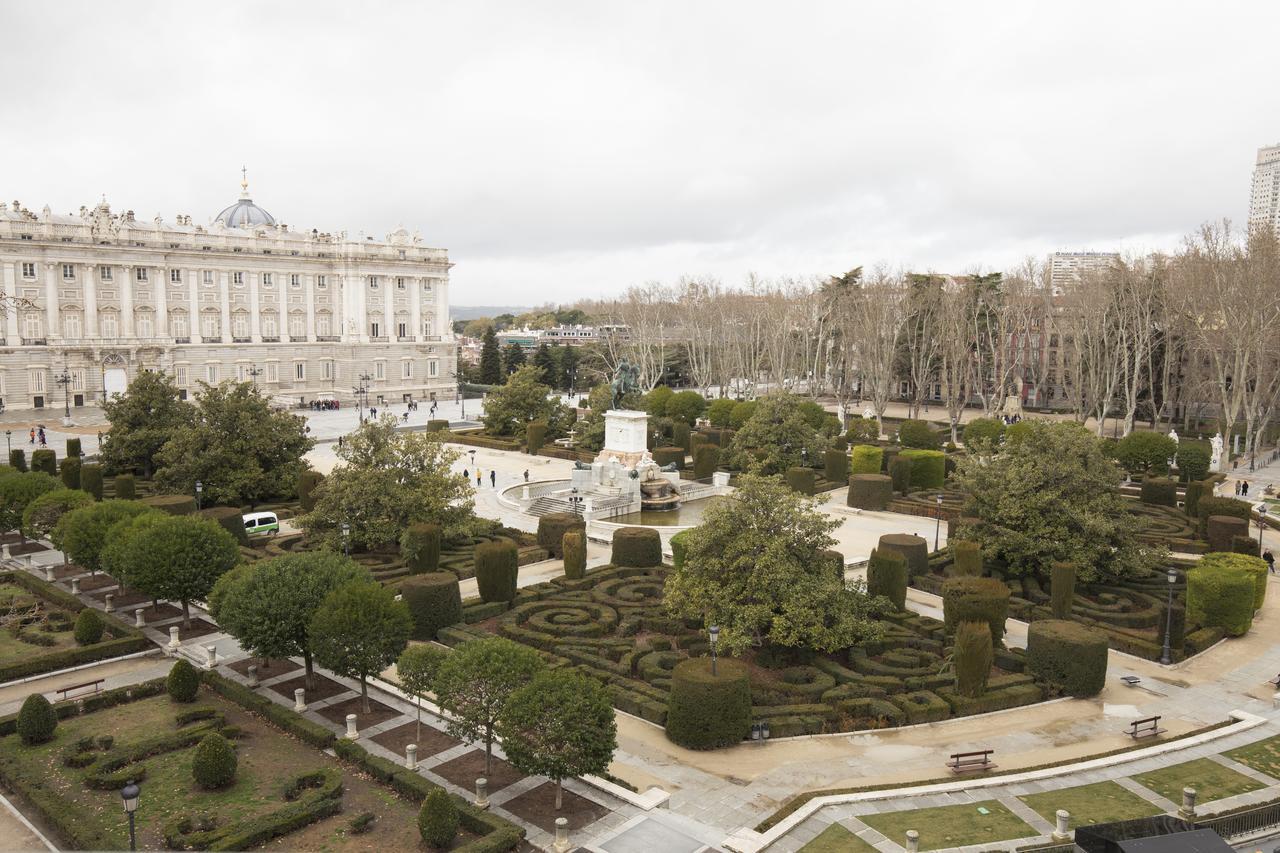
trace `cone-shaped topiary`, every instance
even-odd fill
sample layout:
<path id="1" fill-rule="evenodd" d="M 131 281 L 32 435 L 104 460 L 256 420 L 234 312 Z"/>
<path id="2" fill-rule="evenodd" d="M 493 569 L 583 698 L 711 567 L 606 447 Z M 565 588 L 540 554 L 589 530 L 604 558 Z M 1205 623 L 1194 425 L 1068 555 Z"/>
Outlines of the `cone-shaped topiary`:
<path id="1" fill-rule="evenodd" d="M 477 585 L 480 597 L 485 602 L 503 601 L 508 602 L 514 599 L 517 587 L 518 563 L 518 550 L 514 542 L 507 539 L 493 540 L 476 544 L 474 559 Z"/>
<path id="2" fill-rule="evenodd" d="M 671 688 L 668 699 L 668 713 L 665 726 L 667 735 L 672 742 L 690 749 L 713 749 L 738 744 L 749 732 L 751 717 L 751 693 L 747 667 L 742 662 L 732 659 L 719 658 L 715 677 L 711 673 L 711 661 L 708 656 L 680 661 L 672 671 Z"/>
<path id="3" fill-rule="evenodd" d="M 77 616 L 74 627 L 74 637 L 77 644 L 82 646 L 95 644 L 101 641 L 105 629 L 105 625 L 102 618 L 93 607 L 85 607 Z"/>
<path id="4" fill-rule="evenodd" d="M 950 545 L 953 561 L 954 575 L 959 576 L 982 576 L 984 572 L 984 565 L 983 556 L 980 543 L 972 541 L 959 539 L 951 541 Z"/>
<path id="5" fill-rule="evenodd" d="M 69 456 L 63 460 L 60 466 L 60 476 L 64 485 L 68 488 L 73 489 L 79 489 L 81 485 L 81 459 L 77 456 Z"/>
<path id="6" fill-rule="evenodd" d="M 200 677 L 198 672 L 191 663 L 180 657 L 172 667 L 166 679 L 166 689 L 172 701 L 185 703 L 194 701 L 198 692 Z"/>
<path id="7" fill-rule="evenodd" d="M 416 573 L 436 572 L 439 566 L 442 537 L 442 527 L 434 523 L 415 523 L 407 527 L 400 540 L 400 550 L 411 572 Z"/>
<path id="8" fill-rule="evenodd" d="M 851 449 L 850 470 L 851 474 L 880 474 L 883 469 L 883 450 L 877 445 L 856 445 Z"/>
<path id="9" fill-rule="evenodd" d="M 547 550 L 552 558 L 563 558 L 562 547 L 564 533 L 570 530 L 579 530 L 585 532 L 585 522 L 582 517 L 574 513 L 550 513 L 539 518 L 537 533 L 537 544 Z"/>
<path id="10" fill-rule="evenodd" d="M 457 834 L 459 823 L 458 810 L 449 794 L 443 789 L 438 787 L 431 790 L 425 799 L 418 816 L 418 826 L 421 837 L 425 843 L 434 848 L 443 849 L 450 846 Z"/>
<path id="11" fill-rule="evenodd" d="M 990 626 L 993 644 L 998 645 L 1002 643 L 1010 596 L 1010 589 L 996 578 L 963 576 L 950 578 L 944 581 L 942 590 L 945 627 L 948 633 L 954 632 L 962 621 L 984 621 Z"/>
<path id="12" fill-rule="evenodd" d="M 81 466 L 81 482 L 80 489 L 93 496 L 95 500 L 101 501 L 103 496 L 103 475 L 101 465 L 96 463 L 86 463 Z"/>
<path id="13" fill-rule="evenodd" d="M 136 498 L 136 484 L 134 475 L 130 474 L 118 474 L 114 479 L 114 486 L 115 498 L 123 500 L 132 500 Z"/>
<path id="14" fill-rule="evenodd" d="M 218 790 L 226 787 L 234 781 L 238 762 L 235 750 L 227 739 L 216 732 L 211 732 L 202 739 L 194 751 L 192 762 L 192 773 L 195 780 L 200 787 L 207 790 Z"/>
<path id="15" fill-rule="evenodd" d="M 33 694 L 28 696 L 21 707 L 16 722 L 16 730 L 24 744 L 30 745 L 46 742 L 52 739 L 58 722 L 56 713 L 46 698 L 40 694 Z"/>
<path id="16" fill-rule="evenodd" d="M 1072 621 L 1050 619 L 1033 621 L 1028 627 L 1028 639 L 1026 653 L 1026 672 L 1038 680 L 1046 682 L 1053 692 L 1076 697 L 1095 696 L 1104 687 L 1108 660 L 1108 645 L 1106 635 Z"/>
<path id="17" fill-rule="evenodd" d="M 654 528 L 640 527 L 624 527 L 615 531 L 613 535 L 611 561 L 615 566 L 632 567 L 650 567 L 660 565 L 662 557 L 660 536 Z"/>
<path id="18" fill-rule="evenodd" d="M 403 602 L 407 605 L 414 622 L 413 639 L 427 641 L 435 640 L 438 630 L 459 623 L 462 617 L 462 608 L 458 577 L 450 572 L 431 572 L 405 577 L 399 587 Z"/>
<path id="19" fill-rule="evenodd" d="M 565 533 L 562 545 L 565 577 L 569 579 L 580 579 L 584 576 L 586 565 L 586 544 L 585 537 L 581 531 L 574 530 Z"/>
<path id="20" fill-rule="evenodd" d="M 1054 619 L 1070 619 L 1073 607 L 1075 593 L 1076 569 L 1074 564 L 1066 562 L 1056 562 L 1051 565 L 1051 608 Z"/>
<path id="21" fill-rule="evenodd" d="M 953 659 L 955 671 L 955 689 L 959 695 L 972 698 L 985 694 L 994 656 L 990 626 L 986 622 L 964 621 L 957 627 L 953 651 Z"/>
<path id="22" fill-rule="evenodd" d="M 873 550 L 869 558 L 867 574 L 867 594 L 873 596 L 885 596 L 898 611 L 905 611 L 905 601 L 908 582 L 907 564 L 905 558 L 900 552 L 888 549 L 880 548 Z"/>
<path id="23" fill-rule="evenodd" d="M 303 512 L 310 512 L 314 510 L 315 504 L 315 491 L 325 479 L 322 473 L 307 469 L 300 474 L 298 484 L 299 503 Z"/>
<path id="24" fill-rule="evenodd" d="M 847 506 L 876 511 L 886 510 L 893 496 L 893 486 L 890 477 L 877 473 L 857 473 L 850 476 L 847 497 Z"/>

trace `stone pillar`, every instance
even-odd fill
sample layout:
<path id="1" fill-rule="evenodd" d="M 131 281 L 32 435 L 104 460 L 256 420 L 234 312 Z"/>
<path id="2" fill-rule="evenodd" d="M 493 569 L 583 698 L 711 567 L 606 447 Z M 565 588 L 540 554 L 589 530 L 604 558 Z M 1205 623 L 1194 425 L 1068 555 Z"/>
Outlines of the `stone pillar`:
<path id="1" fill-rule="evenodd" d="M 114 595 L 108 592 L 105 596 L 104 610 L 106 613 L 110 613 L 114 612 Z"/>
<path id="2" fill-rule="evenodd" d="M 1182 804 L 1179 810 L 1179 816 L 1189 821 L 1194 819 L 1196 815 L 1196 800 L 1197 794 L 1196 789 L 1189 787 L 1185 787 L 1182 792 Z"/>
<path id="3" fill-rule="evenodd" d="M 44 578 L 46 582 L 52 583 L 55 579 L 53 566 L 47 564 L 44 568 Z"/>
<path id="4" fill-rule="evenodd" d="M 135 620 L 135 627 L 140 628 L 145 627 L 145 620 L 144 615 L 145 607 L 139 607 L 134 610 Z"/>
<path id="5" fill-rule="evenodd" d="M 84 327 L 82 331 L 85 337 L 92 339 L 99 338 L 99 329 L 97 295 L 97 267 L 92 264 L 83 264 L 81 272 L 83 280 L 84 316 Z"/>
<path id="6" fill-rule="evenodd" d="M 315 276 L 307 273 L 303 278 L 304 287 L 305 333 L 308 340 L 313 342 L 317 333 L 315 324 L 316 308 L 314 290 L 314 284 Z M 291 309 L 286 305 L 285 310 L 287 324 Z"/>
<path id="7" fill-rule="evenodd" d="M 135 338 L 134 315 L 134 308 L 135 266 L 127 265 L 121 268 L 122 280 L 117 284 L 120 298 L 120 326 L 119 333 L 122 338 Z"/>
<path id="8" fill-rule="evenodd" d="M 555 823 L 555 835 L 554 850 L 558 853 L 567 853 L 570 849 L 570 845 L 568 832 L 567 819 L 563 817 L 557 817 Z"/>
<path id="9" fill-rule="evenodd" d="M 57 288 L 62 270 L 62 263 L 55 261 L 50 261 L 45 264 L 45 291 L 44 295 L 45 331 L 45 338 L 52 342 L 52 339 L 59 336 L 58 325 L 58 293 Z"/>
<path id="10" fill-rule="evenodd" d="M 424 284 L 424 279 L 419 277 L 411 278 L 410 311 L 410 334 L 414 336 L 416 340 L 422 341 L 425 334 L 422 321 L 422 291 Z"/>
<path id="11" fill-rule="evenodd" d="M 188 289 L 188 337 L 193 341 L 198 341 L 201 333 L 201 315 L 200 292 L 203 273 L 196 270 L 187 270 Z"/>
<path id="12" fill-rule="evenodd" d="M 487 809 L 489 805 L 489 801 L 487 789 L 488 782 L 486 778 L 480 777 L 475 781 L 476 798 L 475 805 L 481 809 Z"/>
<path id="13" fill-rule="evenodd" d="M 169 630 L 170 639 L 168 645 L 168 649 L 171 655 L 176 653 L 180 645 L 179 634 L 179 627 L 175 625 L 170 627 Z"/>
<path id="14" fill-rule="evenodd" d="M 14 310 L 5 312 L 5 340 L 9 346 L 17 346 L 20 342 L 18 311 Z M 3 289 L 6 294 L 17 294 L 16 263 L 3 263 Z"/>
<path id="15" fill-rule="evenodd" d="M 220 311 L 220 333 L 224 342 L 229 342 L 231 333 L 230 284 L 230 274 L 226 272 L 217 273 L 220 284 L 219 289 Z"/>
<path id="16" fill-rule="evenodd" d="M 906 839 L 905 850 L 909 853 L 918 853 L 919 849 L 919 833 L 915 830 L 908 830 L 906 834 Z"/>
<path id="17" fill-rule="evenodd" d="M 154 283 L 155 319 L 153 333 L 155 338 L 167 338 L 171 336 L 171 331 L 169 327 L 169 314 L 167 298 L 168 278 L 171 273 L 166 267 L 157 271 L 158 281 Z"/>
<path id="18" fill-rule="evenodd" d="M 297 688 L 294 692 L 295 701 L 294 710 L 300 713 L 306 711 L 305 692 L 304 688 Z"/>
<path id="19" fill-rule="evenodd" d="M 1069 812 L 1065 810 L 1059 809 L 1055 813 L 1056 821 L 1055 829 L 1052 835 L 1053 840 L 1058 841 L 1064 841 L 1070 838 L 1069 823 Z"/>
<path id="20" fill-rule="evenodd" d="M 248 672 L 249 686 L 252 688 L 257 688 L 260 684 L 258 676 L 258 669 L 256 665 L 250 665 L 248 668 Z"/>
<path id="21" fill-rule="evenodd" d="M 408 744 L 405 749 L 405 764 L 406 768 L 412 771 L 416 770 L 417 766 L 417 744 Z"/>
<path id="22" fill-rule="evenodd" d="M 245 273 L 248 277 L 250 318 L 250 326 L 249 331 L 251 340 L 255 343 L 261 343 L 260 309 L 259 304 L 261 289 L 260 285 L 261 273 Z"/>
<path id="23" fill-rule="evenodd" d="M 211 644 L 204 647 L 206 658 L 206 668 L 212 670 L 216 665 L 216 646 Z"/>
<path id="24" fill-rule="evenodd" d="M 79 578 L 72 578 L 70 583 L 71 589 L 71 593 L 74 595 L 80 595 Z"/>
<path id="25" fill-rule="evenodd" d="M 357 718 L 357 714 L 348 714 L 346 717 L 346 731 L 344 738 L 352 740 L 358 739 Z"/>

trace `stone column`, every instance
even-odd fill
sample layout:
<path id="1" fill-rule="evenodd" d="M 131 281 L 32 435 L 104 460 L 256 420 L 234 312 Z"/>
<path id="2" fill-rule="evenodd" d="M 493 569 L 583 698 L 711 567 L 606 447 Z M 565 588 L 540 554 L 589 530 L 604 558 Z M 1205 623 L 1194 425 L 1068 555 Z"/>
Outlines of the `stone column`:
<path id="1" fill-rule="evenodd" d="M 114 612 L 114 595 L 110 593 L 105 594 L 104 612 L 109 613 Z"/>
<path id="2" fill-rule="evenodd" d="M 1069 823 L 1069 811 L 1058 809 L 1055 815 L 1056 820 L 1055 829 L 1052 835 L 1053 840 L 1058 841 L 1064 841 L 1070 838 Z"/>
<path id="3" fill-rule="evenodd" d="M 212 670 L 216 665 L 216 645 L 207 645 L 203 648 L 206 654 L 206 668 Z"/>
<path id="4" fill-rule="evenodd" d="M 919 849 L 919 833 L 915 830 L 908 830 L 906 834 L 906 839 L 905 850 L 909 853 L 918 853 Z"/>
<path id="5" fill-rule="evenodd" d="M 57 287 L 62 273 L 62 263 L 55 261 L 45 263 L 45 292 L 44 296 L 45 330 L 45 338 L 52 343 L 53 338 L 60 337 L 58 309 L 59 304 Z"/>
<path id="6" fill-rule="evenodd" d="M 488 783 L 486 778 L 481 777 L 476 779 L 475 785 L 476 795 L 475 805 L 481 809 L 487 809 L 489 805 L 489 801 L 487 789 Z"/>
<path id="7" fill-rule="evenodd" d="M 97 267 L 92 264 L 84 264 L 82 268 L 84 304 L 84 325 L 83 334 L 90 339 L 95 339 L 99 337 L 99 326 L 97 288 Z"/>
<path id="8" fill-rule="evenodd" d="M 44 579 L 48 582 L 52 583 L 55 579 L 53 566 L 47 564 L 44 569 Z"/>
<path id="9" fill-rule="evenodd" d="M 221 335 L 225 343 L 230 340 L 231 330 L 230 291 L 230 275 L 226 272 L 217 273 L 220 284 L 219 293 L 220 301 Z"/>
<path id="10" fill-rule="evenodd" d="M 1185 787 L 1182 792 L 1182 804 L 1179 810 L 1179 816 L 1189 821 L 1194 819 L 1196 815 L 1196 802 L 1197 794 L 1196 789 L 1189 787 Z"/>
<path id="11" fill-rule="evenodd" d="M 79 578 L 72 578 L 70 583 L 71 591 L 72 595 L 80 595 Z"/>
<path id="12" fill-rule="evenodd" d="M 410 302 L 410 334 L 418 340 L 422 340 L 424 333 L 422 319 L 422 291 L 424 284 L 424 278 L 419 277 L 412 279 Z"/>
<path id="13" fill-rule="evenodd" d="M 255 343 L 261 343 L 260 312 L 259 302 L 261 289 L 260 285 L 261 273 L 245 273 L 248 277 L 250 312 L 250 338 Z"/>
<path id="14" fill-rule="evenodd" d="M 417 748 L 416 744 L 408 744 L 405 749 L 405 764 L 406 768 L 412 771 L 416 770 L 417 766 Z"/>
<path id="15" fill-rule="evenodd" d="M 554 850 L 558 853 L 567 853 L 571 848 L 568 831 L 568 820 L 562 816 L 555 819 L 555 835 Z"/>
<path id="16" fill-rule="evenodd" d="M 395 294 L 399 291 L 395 290 L 395 276 L 385 276 L 386 284 L 384 285 L 383 322 L 384 333 L 389 339 L 395 336 L 396 330 L 394 326 L 395 314 Z M 389 375 L 388 380 L 392 379 Z"/>
<path id="17" fill-rule="evenodd" d="M 20 337 L 18 313 L 16 310 L 8 310 L 5 315 L 5 335 L 6 343 L 10 346 L 17 346 L 20 342 Z M 3 286 L 5 294 L 17 295 L 16 263 L 6 262 L 3 266 Z"/>
<path id="18" fill-rule="evenodd" d="M 305 332 L 309 341 L 315 339 L 316 331 L 315 276 L 311 274 L 303 275 L 304 289 Z M 286 324 L 290 309 L 286 306 Z"/>
<path id="19" fill-rule="evenodd" d="M 170 626 L 169 631 L 170 639 L 168 645 L 169 654 L 175 654 L 180 645 L 179 630 L 179 626 Z"/>
<path id="20" fill-rule="evenodd" d="M 155 284 L 154 296 L 155 310 L 154 337 L 159 338 L 167 338 L 171 336 L 169 325 L 167 294 L 167 289 L 169 285 L 168 278 L 170 271 L 166 267 L 157 271 L 158 280 Z"/>
<path id="21" fill-rule="evenodd" d="M 201 310 L 199 289 L 201 285 L 201 273 L 197 270 L 187 270 L 189 288 L 188 297 L 188 311 L 189 315 L 188 330 L 188 337 L 193 341 L 197 341 L 201 331 L 200 326 Z"/>
<path id="22" fill-rule="evenodd" d="M 306 711 L 305 692 L 304 688 L 298 688 L 294 690 L 295 703 L 294 710 L 300 713 Z"/>
<path id="23" fill-rule="evenodd" d="M 249 688 L 257 688 L 259 685 L 258 669 L 256 665 L 250 665 L 247 669 L 247 676 L 249 680 Z"/>
<path id="24" fill-rule="evenodd" d="M 131 265 L 122 266 L 122 274 L 123 280 L 119 283 L 120 301 L 121 308 L 120 327 L 119 333 L 122 338 L 131 339 L 135 337 L 134 310 L 135 267 Z"/>
<path id="25" fill-rule="evenodd" d="M 134 610 L 135 620 L 135 627 L 140 628 L 145 628 L 145 616 L 144 618 L 145 607 L 139 607 Z"/>
<path id="26" fill-rule="evenodd" d="M 346 732 L 344 736 L 345 739 L 353 740 L 358 739 L 357 718 L 357 714 L 348 714 L 346 717 Z"/>

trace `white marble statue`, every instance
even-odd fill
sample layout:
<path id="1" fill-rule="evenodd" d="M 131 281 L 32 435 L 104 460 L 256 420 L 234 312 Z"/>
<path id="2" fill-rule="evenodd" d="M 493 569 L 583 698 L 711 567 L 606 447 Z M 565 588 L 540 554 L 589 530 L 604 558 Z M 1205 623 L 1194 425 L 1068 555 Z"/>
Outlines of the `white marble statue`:
<path id="1" fill-rule="evenodd" d="M 1168 435 L 1175 443 L 1175 444 L 1179 443 L 1179 436 L 1176 431 L 1176 429 L 1171 429 Z"/>
<path id="2" fill-rule="evenodd" d="M 1222 470 L 1222 459 L 1224 446 L 1224 442 L 1220 432 L 1215 434 L 1211 440 L 1212 455 L 1211 462 L 1211 471 L 1216 472 Z"/>

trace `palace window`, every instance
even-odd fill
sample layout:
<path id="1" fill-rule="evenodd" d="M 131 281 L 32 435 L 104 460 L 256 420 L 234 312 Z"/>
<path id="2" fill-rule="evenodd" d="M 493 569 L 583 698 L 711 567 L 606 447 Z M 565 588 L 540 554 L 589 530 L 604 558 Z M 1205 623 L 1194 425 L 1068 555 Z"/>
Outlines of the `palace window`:
<path id="1" fill-rule="evenodd" d="M 220 316 L 211 312 L 203 315 L 201 322 L 201 333 L 204 338 L 215 338 L 220 336 Z"/>
<path id="2" fill-rule="evenodd" d="M 75 280 L 75 272 L 74 265 L 70 264 L 62 264 L 62 276 L 64 280 Z"/>
<path id="3" fill-rule="evenodd" d="M 411 379 L 413 374 L 412 365 L 412 361 L 406 360 L 402 362 L 402 378 L 407 379 Z"/>
<path id="4" fill-rule="evenodd" d="M 148 270 L 144 267 L 137 267 L 135 270 L 135 280 L 138 282 L 144 282 L 148 281 Z"/>
<path id="5" fill-rule="evenodd" d="M 233 284 L 238 285 L 243 285 L 243 272 L 236 271 L 232 273 L 233 279 Z"/>
<path id="6" fill-rule="evenodd" d="M 397 335 L 402 338 L 407 336 L 407 323 L 403 322 L 399 322 L 397 325 Z"/>
<path id="7" fill-rule="evenodd" d="M 30 339 L 39 339 L 43 337 L 43 322 L 42 315 L 37 312 L 27 312 L 24 316 L 24 332 L 23 337 Z"/>
<path id="8" fill-rule="evenodd" d="M 175 368 L 175 384 L 180 387 L 186 387 L 188 384 L 188 366 L 184 365 L 177 365 Z"/>
<path id="9" fill-rule="evenodd" d="M 368 282 L 370 289 L 376 290 L 379 286 L 378 277 L 371 274 L 368 278 Z"/>
<path id="10" fill-rule="evenodd" d="M 153 324 L 151 312 L 145 312 L 137 315 L 137 333 L 139 338 L 149 338 L 153 337 Z"/>
<path id="11" fill-rule="evenodd" d="M 45 371 L 38 369 L 29 371 L 29 380 L 31 392 L 37 394 L 45 392 Z"/>
<path id="12" fill-rule="evenodd" d="M 438 374 L 438 362 L 433 360 L 428 362 L 428 370 L 429 376 L 435 378 Z"/>
<path id="13" fill-rule="evenodd" d="M 176 338 L 185 338 L 189 337 L 189 327 L 187 315 L 184 313 L 173 313 L 170 320 L 172 333 Z"/>
<path id="14" fill-rule="evenodd" d="M 265 314 L 262 318 L 262 333 L 264 337 L 278 337 L 278 324 L 276 314 Z"/>
<path id="15" fill-rule="evenodd" d="M 77 368 L 69 371 L 71 381 L 70 386 L 72 391 L 83 391 L 85 388 L 85 370 Z"/>
<path id="16" fill-rule="evenodd" d="M 100 316 L 101 336 L 108 339 L 113 339 L 119 337 L 119 328 L 118 315 L 114 312 L 106 312 Z"/>
<path id="17" fill-rule="evenodd" d="M 232 333 L 233 337 L 238 338 L 248 337 L 249 331 L 248 316 L 243 313 L 236 313 L 232 319 Z"/>
<path id="18" fill-rule="evenodd" d="M 261 277 L 262 283 L 265 287 L 271 287 L 273 284 L 273 275 L 270 273 L 263 273 Z"/>
<path id="19" fill-rule="evenodd" d="M 405 283 L 405 279 L 402 277 L 396 277 L 396 285 L 398 290 L 404 290 L 406 286 Z"/>
<path id="20" fill-rule="evenodd" d="M 301 285 L 301 278 L 299 274 L 290 274 L 290 286 L 293 288 L 299 288 Z"/>
<path id="21" fill-rule="evenodd" d="M 268 362 L 266 365 L 266 381 L 269 383 L 276 383 L 279 381 L 278 372 L 278 362 Z"/>
<path id="22" fill-rule="evenodd" d="M 327 275 L 317 275 L 317 287 L 321 289 L 327 289 Z"/>
<path id="23" fill-rule="evenodd" d="M 28 279 L 34 279 L 36 276 L 36 267 L 35 263 L 27 262 L 22 262 L 22 277 Z"/>
<path id="24" fill-rule="evenodd" d="M 81 314 L 78 312 L 67 312 L 63 318 L 63 323 L 64 337 L 70 339 L 80 339 L 82 330 Z"/>
<path id="25" fill-rule="evenodd" d="M 382 380 L 386 378 L 385 361 L 380 360 L 375 363 L 375 380 Z"/>
<path id="26" fill-rule="evenodd" d="M 202 270 L 202 282 L 207 285 L 211 285 L 214 284 L 214 274 L 212 270 Z"/>
<path id="27" fill-rule="evenodd" d="M 300 381 L 305 380 L 305 362 L 295 362 L 295 379 Z"/>
<path id="28" fill-rule="evenodd" d="M 375 338 L 380 336 L 380 324 L 376 321 L 370 322 L 370 336 Z"/>
<path id="29" fill-rule="evenodd" d="M 321 361 L 322 378 L 325 380 L 333 380 L 333 361 Z"/>
<path id="30" fill-rule="evenodd" d="M 174 284 L 182 284 L 182 273 L 180 269 L 170 269 L 170 282 Z"/>
<path id="31" fill-rule="evenodd" d="M 291 314 L 289 318 L 289 334 L 291 338 L 301 338 L 305 336 L 305 319 L 303 315 L 299 314 Z"/>
<path id="32" fill-rule="evenodd" d="M 331 336 L 331 317 L 327 314 L 321 314 L 316 318 L 317 330 L 317 335 L 322 336 Z"/>
<path id="33" fill-rule="evenodd" d="M 113 281 L 113 271 L 111 266 L 101 266 L 99 270 L 100 276 L 103 281 Z"/>
<path id="34" fill-rule="evenodd" d="M 219 380 L 219 365 L 215 363 L 206 364 L 206 380 L 208 384 L 216 384 Z"/>

